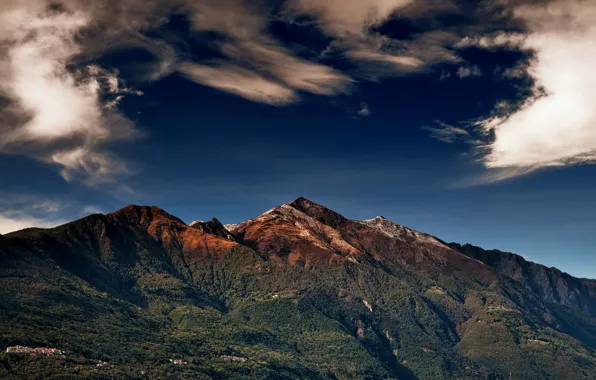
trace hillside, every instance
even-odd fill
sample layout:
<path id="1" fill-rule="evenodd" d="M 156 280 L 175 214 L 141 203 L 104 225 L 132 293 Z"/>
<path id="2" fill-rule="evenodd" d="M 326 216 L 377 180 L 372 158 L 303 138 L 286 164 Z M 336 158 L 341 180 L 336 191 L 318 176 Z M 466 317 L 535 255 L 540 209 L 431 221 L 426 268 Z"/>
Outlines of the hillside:
<path id="1" fill-rule="evenodd" d="M 593 281 L 577 279 L 553 269 L 532 264 L 515 255 L 443 242 L 432 236 L 406 228 L 381 217 L 363 221 L 351 220 L 301 197 L 242 223 L 224 226 L 216 219 L 188 224 L 156 207 L 130 206 L 107 215 L 97 214 L 51 229 L 28 229 L 0 237 L 0 378 L 33 378 L 70 375 L 86 378 L 186 378 L 439 379 L 596 379 L 596 287 Z M 55 348 L 64 354 L 6 353 L 6 348 L 17 346 Z"/>

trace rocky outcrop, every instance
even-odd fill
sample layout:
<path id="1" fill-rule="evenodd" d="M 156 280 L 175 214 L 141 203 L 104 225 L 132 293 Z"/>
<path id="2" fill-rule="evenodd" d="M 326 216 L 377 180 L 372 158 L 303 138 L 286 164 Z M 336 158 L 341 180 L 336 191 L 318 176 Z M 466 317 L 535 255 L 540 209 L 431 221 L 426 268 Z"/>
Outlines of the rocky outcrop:
<path id="1" fill-rule="evenodd" d="M 226 239 L 231 241 L 235 241 L 233 236 L 222 224 L 218 219 L 214 218 L 207 222 L 200 221 L 196 221 L 188 225 L 191 227 L 202 231 L 206 233 L 212 234 Z"/>

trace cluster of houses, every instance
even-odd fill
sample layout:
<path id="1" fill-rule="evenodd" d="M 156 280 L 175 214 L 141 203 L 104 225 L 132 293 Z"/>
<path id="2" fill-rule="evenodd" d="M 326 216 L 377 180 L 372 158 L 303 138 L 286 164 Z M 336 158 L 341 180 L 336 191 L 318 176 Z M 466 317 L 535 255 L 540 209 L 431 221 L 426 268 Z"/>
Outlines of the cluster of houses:
<path id="1" fill-rule="evenodd" d="M 34 347 L 36 348 L 16 345 L 18 346 L 13 346 L 7 347 L 6 352 L 9 353 L 23 354 L 34 355 L 38 355 L 55 356 L 64 355 L 64 351 L 54 348 Z"/>
<path id="2" fill-rule="evenodd" d="M 107 362 L 103 361 L 100 360 L 99 363 L 96 364 L 96 368 L 93 370 L 102 369 L 112 369 L 114 366 Z"/>
<path id="3" fill-rule="evenodd" d="M 185 365 L 188 363 L 180 359 L 170 359 L 170 362 L 176 365 Z"/>
<path id="4" fill-rule="evenodd" d="M 221 355 L 220 358 L 227 361 L 236 361 L 243 362 L 247 361 L 247 359 L 243 357 L 236 356 L 230 355 Z"/>

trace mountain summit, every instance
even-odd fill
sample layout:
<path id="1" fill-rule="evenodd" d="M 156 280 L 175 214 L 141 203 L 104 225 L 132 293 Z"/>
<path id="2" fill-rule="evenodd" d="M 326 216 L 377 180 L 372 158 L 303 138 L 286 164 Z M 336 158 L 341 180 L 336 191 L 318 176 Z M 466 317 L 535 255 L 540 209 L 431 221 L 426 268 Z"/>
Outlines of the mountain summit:
<path id="1" fill-rule="evenodd" d="M 108 215 L 97 214 L 51 229 L 31 229 L 0 236 L 0 348 L 10 351 L 0 355 L 0 378 L 67 376 L 102 378 L 222 378 L 501 379 L 596 378 L 596 282 L 571 277 L 557 270 L 530 263 L 513 254 L 444 242 L 381 217 L 361 221 L 350 219 L 302 197 L 243 222 L 225 226 L 216 219 L 188 224 L 156 207 L 129 206 Z M 39 351 L 62 354 L 32 357 L 26 353 Z"/>

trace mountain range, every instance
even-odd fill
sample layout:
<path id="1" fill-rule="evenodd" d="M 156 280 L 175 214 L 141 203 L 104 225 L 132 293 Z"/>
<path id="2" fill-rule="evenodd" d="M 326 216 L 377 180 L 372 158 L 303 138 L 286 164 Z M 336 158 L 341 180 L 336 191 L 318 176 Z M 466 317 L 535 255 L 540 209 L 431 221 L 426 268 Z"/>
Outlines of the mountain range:
<path id="1" fill-rule="evenodd" d="M 188 224 L 157 207 L 129 206 L 110 214 L 95 214 L 52 229 L 32 228 L 0 236 L 0 374 L 0 378 L 143 378 L 242 379 L 596 379 L 596 281 L 578 278 L 532 262 L 514 254 L 453 243 L 408 228 L 381 217 L 354 221 L 302 197 L 238 224 L 224 225 L 216 219 Z M 55 348 L 59 354 L 32 354 L 7 347 Z"/>

